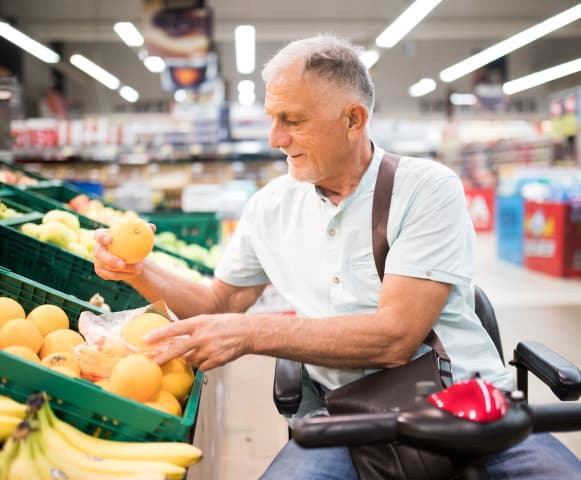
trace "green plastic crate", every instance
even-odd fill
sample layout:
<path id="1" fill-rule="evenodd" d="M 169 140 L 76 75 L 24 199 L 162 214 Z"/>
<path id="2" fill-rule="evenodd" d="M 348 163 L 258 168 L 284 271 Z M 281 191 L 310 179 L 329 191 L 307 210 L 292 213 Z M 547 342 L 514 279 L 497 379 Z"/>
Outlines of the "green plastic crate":
<path id="1" fill-rule="evenodd" d="M 17 172 L 19 174 L 23 174 L 31 178 L 43 183 L 48 182 L 52 182 L 54 181 L 37 173 L 29 170 L 16 163 L 1 159 L 0 158 L 0 170 L 8 170 L 13 172 Z"/>
<path id="2" fill-rule="evenodd" d="M 8 207 L 15 210 L 21 214 L 15 217 L 3 219 L 0 219 L 0 224 L 10 224 L 16 221 L 19 222 L 28 221 L 36 217 L 37 212 L 32 208 L 26 205 L 19 203 L 10 197 L 4 197 L 0 190 L 0 201 Z"/>
<path id="3" fill-rule="evenodd" d="M 105 205 L 117 209 L 121 209 L 110 203 L 105 201 L 99 196 L 85 192 L 69 184 L 60 181 L 58 184 L 48 184 L 26 185 L 25 190 L 53 201 L 55 205 L 59 205 L 60 206 L 55 208 L 63 208 L 63 206 L 78 195 L 87 195 L 89 198 L 101 201 Z"/>
<path id="4" fill-rule="evenodd" d="M 30 394 L 41 391 L 47 392 L 53 409 L 58 416 L 90 435 L 117 440 L 136 441 L 191 441 L 194 434 L 203 380 L 203 372 L 197 371 L 182 417 L 173 416 L 131 400 L 116 395 L 106 391 L 86 380 L 71 378 L 16 356 L 0 351 L 0 395 L 5 395 L 24 403 Z M 36 306 L 47 303 L 58 305 L 66 311 L 71 321 L 71 328 L 77 330 L 77 318 L 83 310 L 90 310 L 98 314 L 101 310 L 93 306 L 0 267 L 0 296 L 8 296 L 20 302 L 27 313 Z"/>
<path id="5" fill-rule="evenodd" d="M 87 301 L 96 293 L 101 294 L 114 312 L 141 307 L 148 303 L 140 294 L 126 283 L 101 279 L 94 271 L 93 263 L 86 259 L 66 251 L 55 245 L 42 242 L 18 231 L 22 221 L 6 225 L 0 225 L 0 265 L 4 266 L 19 274 L 26 276 L 53 288 Z M 80 218 L 81 226 L 87 227 L 86 219 Z M 38 213 L 37 222 L 42 217 Z"/>
<path id="6" fill-rule="evenodd" d="M 184 212 L 180 210 L 178 211 L 167 211 L 144 213 L 139 215 L 155 224 L 158 232 L 172 232 L 180 239 L 190 243 L 195 243 L 207 248 L 213 245 L 218 244 L 220 240 L 221 222 L 217 212 Z"/>
<path id="7" fill-rule="evenodd" d="M 16 202 L 21 205 L 24 205 L 37 212 L 44 213 L 54 209 L 65 210 L 79 217 L 82 228 L 94 229 L 99 228 L 106 228 L 106 225 L 82 215 L 75 211 L 69 208 L 65 204 L 46 196 L 38 193 L 34 189 L 22 189 L 9 185 L 3 185 L 0 189 L 0 200 L 6 199 Z M 50 187 L 41 187 L 53 189 L 62 187 L 54 185 Z"/>

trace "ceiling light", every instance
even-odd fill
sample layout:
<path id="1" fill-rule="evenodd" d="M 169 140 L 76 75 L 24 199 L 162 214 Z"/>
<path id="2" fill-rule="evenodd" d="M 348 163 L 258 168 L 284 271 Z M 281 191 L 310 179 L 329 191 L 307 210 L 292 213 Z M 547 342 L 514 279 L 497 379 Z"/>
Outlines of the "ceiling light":
<path id="1" fill-rule="evenodd" d="M 164 71 L 166 66 L 164 61 L 161 57 L 157 56 L 147 56 L 143 61 L 146 68 L 153 73 L 159 73 Z"/>
<path id="2" fill-rule="evenodd" d="M 447 82 L 451 82 L 485 65 L 544 36 L 560 28 L 581 18 L 581 2 L 579 4 L 500 42 L 460 62 L 445 69 L 440 72 L 440 80 Z"/>
<path id="3" fill-rule="evenodd" d="M 242 81 L 238 82 L 237 88 L 239 93 L 246 93 L 250 92 L 254 93 L 255 89 L 255 85 L 253 81 L 251 80 L 240 80 Z"/>
<path id="4" fill-rule="evenodd" d="M 252 105 L 255 101 L 255 94 L 252 90 L 252 92 L 240 92 L 238 98 L 239 103 L 242 105 L 247 106 Z"/>
<path id="5" fill-rule="evenodd" d="M 11 42 L 34 56 L 47 63 L 57 63 L 60 61 L 60 57 L 57 53 L 28 36 L 21 32 L 5 22 L 0 22 L 0 36 Z"/>
<path id="6" fill-rule="evenodd" d="M 379 47 L 392 48 L 410 31 L 430 13 L 442 0 L 417 0 L 412 4 L 376 38 L 376 43 Z"/>
<path id="7" fill-rule="evenodd" d="M 433 79 L 429 78 L 424 78 L 409 87 L 408 92 L 410 96 L 415 97 L 420 97 L 429 93 L 430 93 L 436 89 L 436 83 Z"/>
<path id="8" fill-rule="evenodd" d="M 254 72 L 255 66 L 255 27 L 250 25 L 242 25 L 235 28 L 235 41 L 236 63 L 238 72 L 242 74 L 249 74 Z"/>
<path id="9" fill-rule="evenodd" d="M 142 46 L 144 42 L 144 38 L 134 25 L 130 22 L 116 22 L 113 28 L 118 35 L 124 43 L 130 47 L 137 47 Z"/>
<path id="10" fill-rule="evenodd" d="M 186 91 L 182 89 L 177 89 L 174 94 L 174 98 L 176 102 L 184 102 L 187 98 L 187 93 Z"/>
<path id="11" fill-rule="evenodd" d="M 477 103 L 477 99 L 475 95 L 470 93 L 452 93 L 450 96 L 450 102 L 455 105 L 474 105 Z"/>
<path id="12" fill-rule="evenodd" d="M 104 85 L 112 90 L 118 89 L 120 85 L 119 79 L 104 69 L 85 57 L 79 54 L 75 54 L 70 57 L 70 62 L 75 66 Z"/>
<path id="13" fill-rule="evenodd" d="M 131 87 L 127 86 L 123 86 L 119 91 L 120 96 L 129 102 L 134 103 L 138 101 L 140 96 L 138 92 L 134 89 Z"/>
<path id="14" fill-rule="evenodd" d="M 378 61 L 379 57 L 379 53 L 377 50 L 371 49 L 373 50 L 365 50 L 365 51 L 361 53 L 360 58 L 361 60 L 368 70 Z"/>
<path id="15" fill-rule="evenodd" d="M 581 71 L 581 57 L 574 60 L 552 67 L 504 83 L 502 88 L 505 94 L 509 95 L 523 91 L 565 76 L 573 74 Z"/>

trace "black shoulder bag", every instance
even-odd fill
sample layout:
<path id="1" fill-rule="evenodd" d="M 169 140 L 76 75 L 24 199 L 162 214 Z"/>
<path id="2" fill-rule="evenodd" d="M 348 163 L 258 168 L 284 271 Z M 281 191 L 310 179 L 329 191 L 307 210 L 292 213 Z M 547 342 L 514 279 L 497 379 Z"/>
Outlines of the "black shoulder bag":
<path id="1" fill-rule="evenodd" d="M 432 347 L 431 351 L 400 367 L 385 369 L 328 392 L 325 396 L 325 402 L 330 414 L 377 413 L 408 409 L 415 404 L 415 384 L 420 381 L 431 381 L 435 383 L 436 389 L 440 390 L 451 382 L 451 372 L 449 358 L 439 338 L 432 329 L 423 343 Z M 455 470 L 449 458 L 395 443 L 391 443 L 349 447 L 351 457 L 361 480 L 389 479 L 428 480 L 450 479 L 454 477 Z M 382 159 L 375 187 L 372 214 L 372 241 L 374 258 L 379 277 L 383 279 L 385 261 L 389 247 L 386 233 L 395 173 L 400 158 L 387 154 Z"/>

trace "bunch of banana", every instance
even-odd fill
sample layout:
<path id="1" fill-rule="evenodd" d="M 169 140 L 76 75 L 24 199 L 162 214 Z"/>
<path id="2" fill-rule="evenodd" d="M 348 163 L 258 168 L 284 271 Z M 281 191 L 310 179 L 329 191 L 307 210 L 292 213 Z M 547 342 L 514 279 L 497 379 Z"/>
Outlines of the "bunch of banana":
<path id="1" fill-rule="evenodd" d="M 86 480 L 130 479 L 141 480 L 181 480 L 185 474 L 185 467 L 201 459 L 201 452 L 196 447 L 183 443 L 163 442 L 153 443 L 130 443 L 106 440 L 91 437 L 79 431 L 60 420 L 54 415 L 44 394 L 30 396 L 28 403 L 29 413 L 27 420 L 21 423 L 7 441 L 3 450 L 0 454 L 0 480 L 36 479 L 43 480 L 65 479 Z"/>
<path id="2" fill-rule="evenodd" d="M 6 396 L 0 396 L 0 444 L 5 441 L 15 428 L 26 415 L 26 406 L 17 402 Z"/>

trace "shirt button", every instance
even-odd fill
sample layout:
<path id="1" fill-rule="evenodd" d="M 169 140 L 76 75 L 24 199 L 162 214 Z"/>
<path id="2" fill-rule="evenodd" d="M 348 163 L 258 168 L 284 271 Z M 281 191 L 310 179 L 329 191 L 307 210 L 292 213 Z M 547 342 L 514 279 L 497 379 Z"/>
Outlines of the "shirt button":
<path id="1" fill-rule="evenodd" d="M 336 233 L 336 230 L 334 229 L 329 229 L 328 234 L 330 235 L 328 236 L 334 237 Z"/>
<path id="2" fill-rule="evenodd" d="M 332 280 L 334 284 L 339 284 L 340 282 L 340 280 L 338 276 L 334 276 Z"/>
<path id="3" fill-rule="evenodd" d="M 425 272 L 426 276 L 430 277 L 432 274 L 432 272 L 431 271 L 427 271 Z"/>

